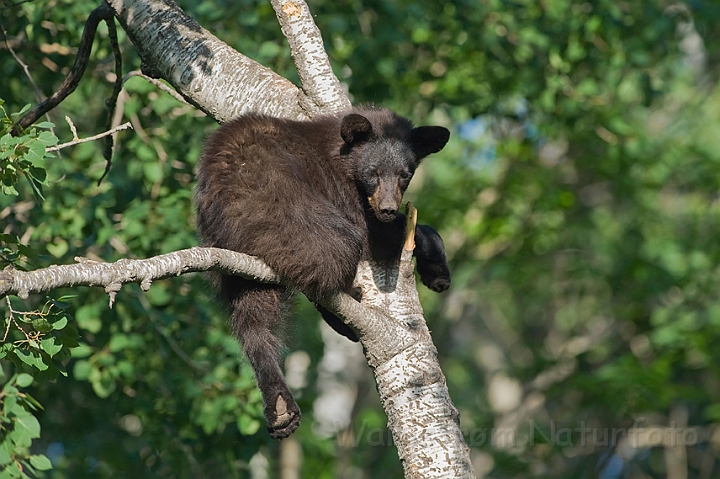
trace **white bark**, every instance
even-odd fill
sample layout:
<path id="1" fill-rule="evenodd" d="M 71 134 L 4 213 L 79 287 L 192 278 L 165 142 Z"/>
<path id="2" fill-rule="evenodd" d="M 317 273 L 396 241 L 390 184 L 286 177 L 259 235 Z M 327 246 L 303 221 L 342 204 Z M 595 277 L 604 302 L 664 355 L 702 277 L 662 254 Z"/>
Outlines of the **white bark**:
<path id="1" fill-rule="evenodd" d="M 388 270 L 369 263 L 361 263 L 356 280 L 363 292 L 362 306 L 346 295 L 336 296 L 328 306 L 339 313 L 345 322 L 358 330 L 369 364 L 373 370 L 382 404 L 388 418 L 388 425 L 402 462 L 406 478 L 474 478 L 475 474 L 469 456 L 469 450 L 461 433 L 458 413 L 451 401 L 444 376 L 438 362 L 437 352 L 426 324 L 418 297 L 413 269 L 412 250 L 405 249 L 399 265 Z"/>
<path id="2" fill-rule="evenodd" d="M 147 291 L 153 281 L 187 273 L 212 270 L 228 274 L 239 275 L 262 282 L 279 282 L 280 278 L 263 262 L 251 256 L 217 248 L 202 248 L 197 247 L 160 255 L 152 258 L 135 260 L 123 259 L 113 263 L 104 263 L 76 256 L 77 264 L 67 265 L 54 265 L 43 269 L 27 272 L 11 269 L 0 270 L 0 298 L 13 294 L 25 299 L 32 293 L 44 293 L 60 287 L 91 286 L 103 286 L 110 297 L 112 306 L 115 295 L 122 285 L 132 282 L 140 283 L 143 290 Z"/>
<path id="3" fill-rule="evenodd" d="M 305 111 L 312 111 L 333 112 L 346 110 L 351 107 L 350 101 L 342 91 L 339 81 L 332 71 L 329 60 L 326 54 L 320 31 L 315 24 L 309 9 L 304 0 L 271 0 L 284 35 L 287 39 L 291 49 L 291 53 L 307 96 L 307 102 L 301 100 Z"/>
<path id="4" fill-rule="evenodd" d="M 108 0 L 118 19 L 135 46 L 144 64 L 145 73 L 164 78 L 191 103 L 221 123 L 247 112 L 259 112 L 274 116 L 301 119 L 311 116 L 301 105 L 303 92 L 289 81 L 254 61 L 239 53 L 204 29 L 171 1 L 145 0 Z"/>
<path id="5" fill-rule="evenodd" d="M 288 37 L 303 83 L 304 92 L 266 68 L 238 53 L 203 29 L 169 0 L 108 0 L 122 25 L 135 45 L 148 70 L 170 82 L 187 100 L 221 123 L 249 110 L 287 118 L 304 119 L 316 113 L 342 110 L 349 104 L 330 68 L 319 33 L 305 4 L 297 1 L 273 0 L 284 32 Z M 412 246 L 404 251 L 400 264 L 387 269 L 367 263 L 360 264 L 357 281 L 363 292 L 362 304 L 343 293 L 337 294 L 325 305 L 357 330 L 369 363 L 375 373 L 379 392 L 407 478 L 474 478 L 468 450 L 460 432 L 457 412 L 452 404 L 418 297 L 413 271 Z M 31 292 L 45 292 L 61 286 L 86 285 L 104 286 L 112 299 L 123 283 L 136 281 L 146 290 L 153 280 L 193 271 L 216 270 L 231 274 L 249 275 L 259 281 L 277 282 L 279 278 L 257 259 L 238 253 L 210 248 L 193 248 L 145 260 L 123 260 L 110 264 L 81 259 L 78 265 L 56 266 L 32 272 L 0 271 L 0 297 L 10 294 L 26 296 Z"/>

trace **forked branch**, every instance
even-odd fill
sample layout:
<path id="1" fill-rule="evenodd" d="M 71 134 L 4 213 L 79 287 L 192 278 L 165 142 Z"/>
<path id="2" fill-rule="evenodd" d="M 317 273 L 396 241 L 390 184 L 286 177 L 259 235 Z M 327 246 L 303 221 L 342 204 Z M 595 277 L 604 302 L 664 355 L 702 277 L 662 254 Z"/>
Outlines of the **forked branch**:
<path id="1" fill-rule="evenodd" d="M 340 83 L 333 72 L 325 50 L 320 30 L 316 25 L 307 4 L 304 0 L 271 0 L 274 9 L 283 33 L 289 43 L 292 56 L 300 78 L 305 96 L 300 99 L 304 110 L 311 112 L 322 112 L 326 113 L 350 109 L 351 104 L 347 96 L 342 90 Z"/>

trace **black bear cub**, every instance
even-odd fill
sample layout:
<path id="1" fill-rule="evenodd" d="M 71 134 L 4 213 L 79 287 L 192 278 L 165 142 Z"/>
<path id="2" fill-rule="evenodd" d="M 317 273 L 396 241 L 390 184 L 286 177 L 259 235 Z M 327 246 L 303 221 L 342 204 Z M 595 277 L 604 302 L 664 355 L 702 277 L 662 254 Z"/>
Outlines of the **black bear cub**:
<path id="1" fill-rule="evenodd" d="M 301 414 L 285 382 L 279 363 L 279 343 L 272 331 L 282 315 L 286 303 L 293 292 L 300 291 L 316 303 L 336 291 L 350 292 L 359 261 L 369 258 L 379 261 L 397 261 L 404 239 L 404 217 L 398 212 L 403 195 L 417 166 L 424 157 L 442 149 L 449 138 L 449 130 L 438 126 L 413 127 L 410 121 L 384 109 L 368 107 L 334 115 L 321 116 L 308 121 L 293 121 L 254 114 L 242 116 L 223 125 L 207 139 L 200 161 L 196 194 L 198 232 L 203 245 L 228 249 L 259 257 L 284 279 L 288 286 L 262 284 L 240 277 L 223 275 L 219 277 L 219 291 L 232 308 L 231 323 L 254 369 L 263 398 L 265 416 L 270 435 L 275 438 L 286 438 L 298 427 Z M 424 284 L 438 292 L 449 288 L 450 276 L 441 238 L 433 228 L 421 225 L 416 228 L 416 249 L 417 269 Z M 357 342 L 356 334 L 337 317 L 319 307 L 324 319 L 338 332 Z"/>

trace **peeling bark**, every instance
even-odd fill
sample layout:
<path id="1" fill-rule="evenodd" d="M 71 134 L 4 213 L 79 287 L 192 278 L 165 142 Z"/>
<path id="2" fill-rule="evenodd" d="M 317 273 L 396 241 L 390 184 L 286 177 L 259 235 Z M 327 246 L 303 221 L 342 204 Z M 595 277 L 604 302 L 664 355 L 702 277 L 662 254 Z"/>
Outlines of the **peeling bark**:
<path id="1" fill-rule="evenodd" d="M 417 291 L 412 258 L 413 237 L 417 215 L 413 207 L 408 213 L 408 238 L 399 264 L 389 268 L 363 261 L 359 266 L 356 281 L 362 291 L 362 305 L 346 295 L 336 296 L 326 307 L 340 315 L 345 322 L 356 329 L 368 362 L 374 373 L 382 405 L 388 417 L 388 425 L 402 462 L 406 478 L 474 478 L 475 474 L 469 457 L 469 450 L 460 431 L 459 415 L 450 398 L 445 378 L 438 361 L 437 351 L 424 318 Z"/>
<path id="2" fill-rule="evenodd" d="M 274 116 L 297 119 L 305 119 L 311 115 L 302 108 L 300 101 L 304 93 L 288 80 L 236 51 L 203 28 L 171 1 L 148 0 L 108 0 L 117 18 L 135 46 L 144 64 L 144 73 L 167 80 L 190 103 L 221 123 L 247 112 L 259 112 Z"/>

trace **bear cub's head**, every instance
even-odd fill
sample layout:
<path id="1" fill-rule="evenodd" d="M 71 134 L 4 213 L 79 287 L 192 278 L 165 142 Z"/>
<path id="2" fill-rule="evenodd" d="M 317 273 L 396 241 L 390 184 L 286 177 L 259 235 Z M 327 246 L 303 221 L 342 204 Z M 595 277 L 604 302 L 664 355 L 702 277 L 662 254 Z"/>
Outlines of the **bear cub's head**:
<path id="1" fill-rule="evenodd" d="M 438 126 L 425 126 L 413 128 L 409 121 L 386 111 L 380 110 L 381 115 L 365 115 L 354 113 L 346 115 L 342 120 L 340 133 L 348 151 L 354 151 L 357 159 L 354 165 L 355 182 L 379 221 L 390 222 L 395 219 L 401 204 L 403 195 L 420 161 L 428 155 L 440 151 L 448 141 L 450 133 L 446 128 Z M 381 114 L 387 112 L 390 116 Z"/>

